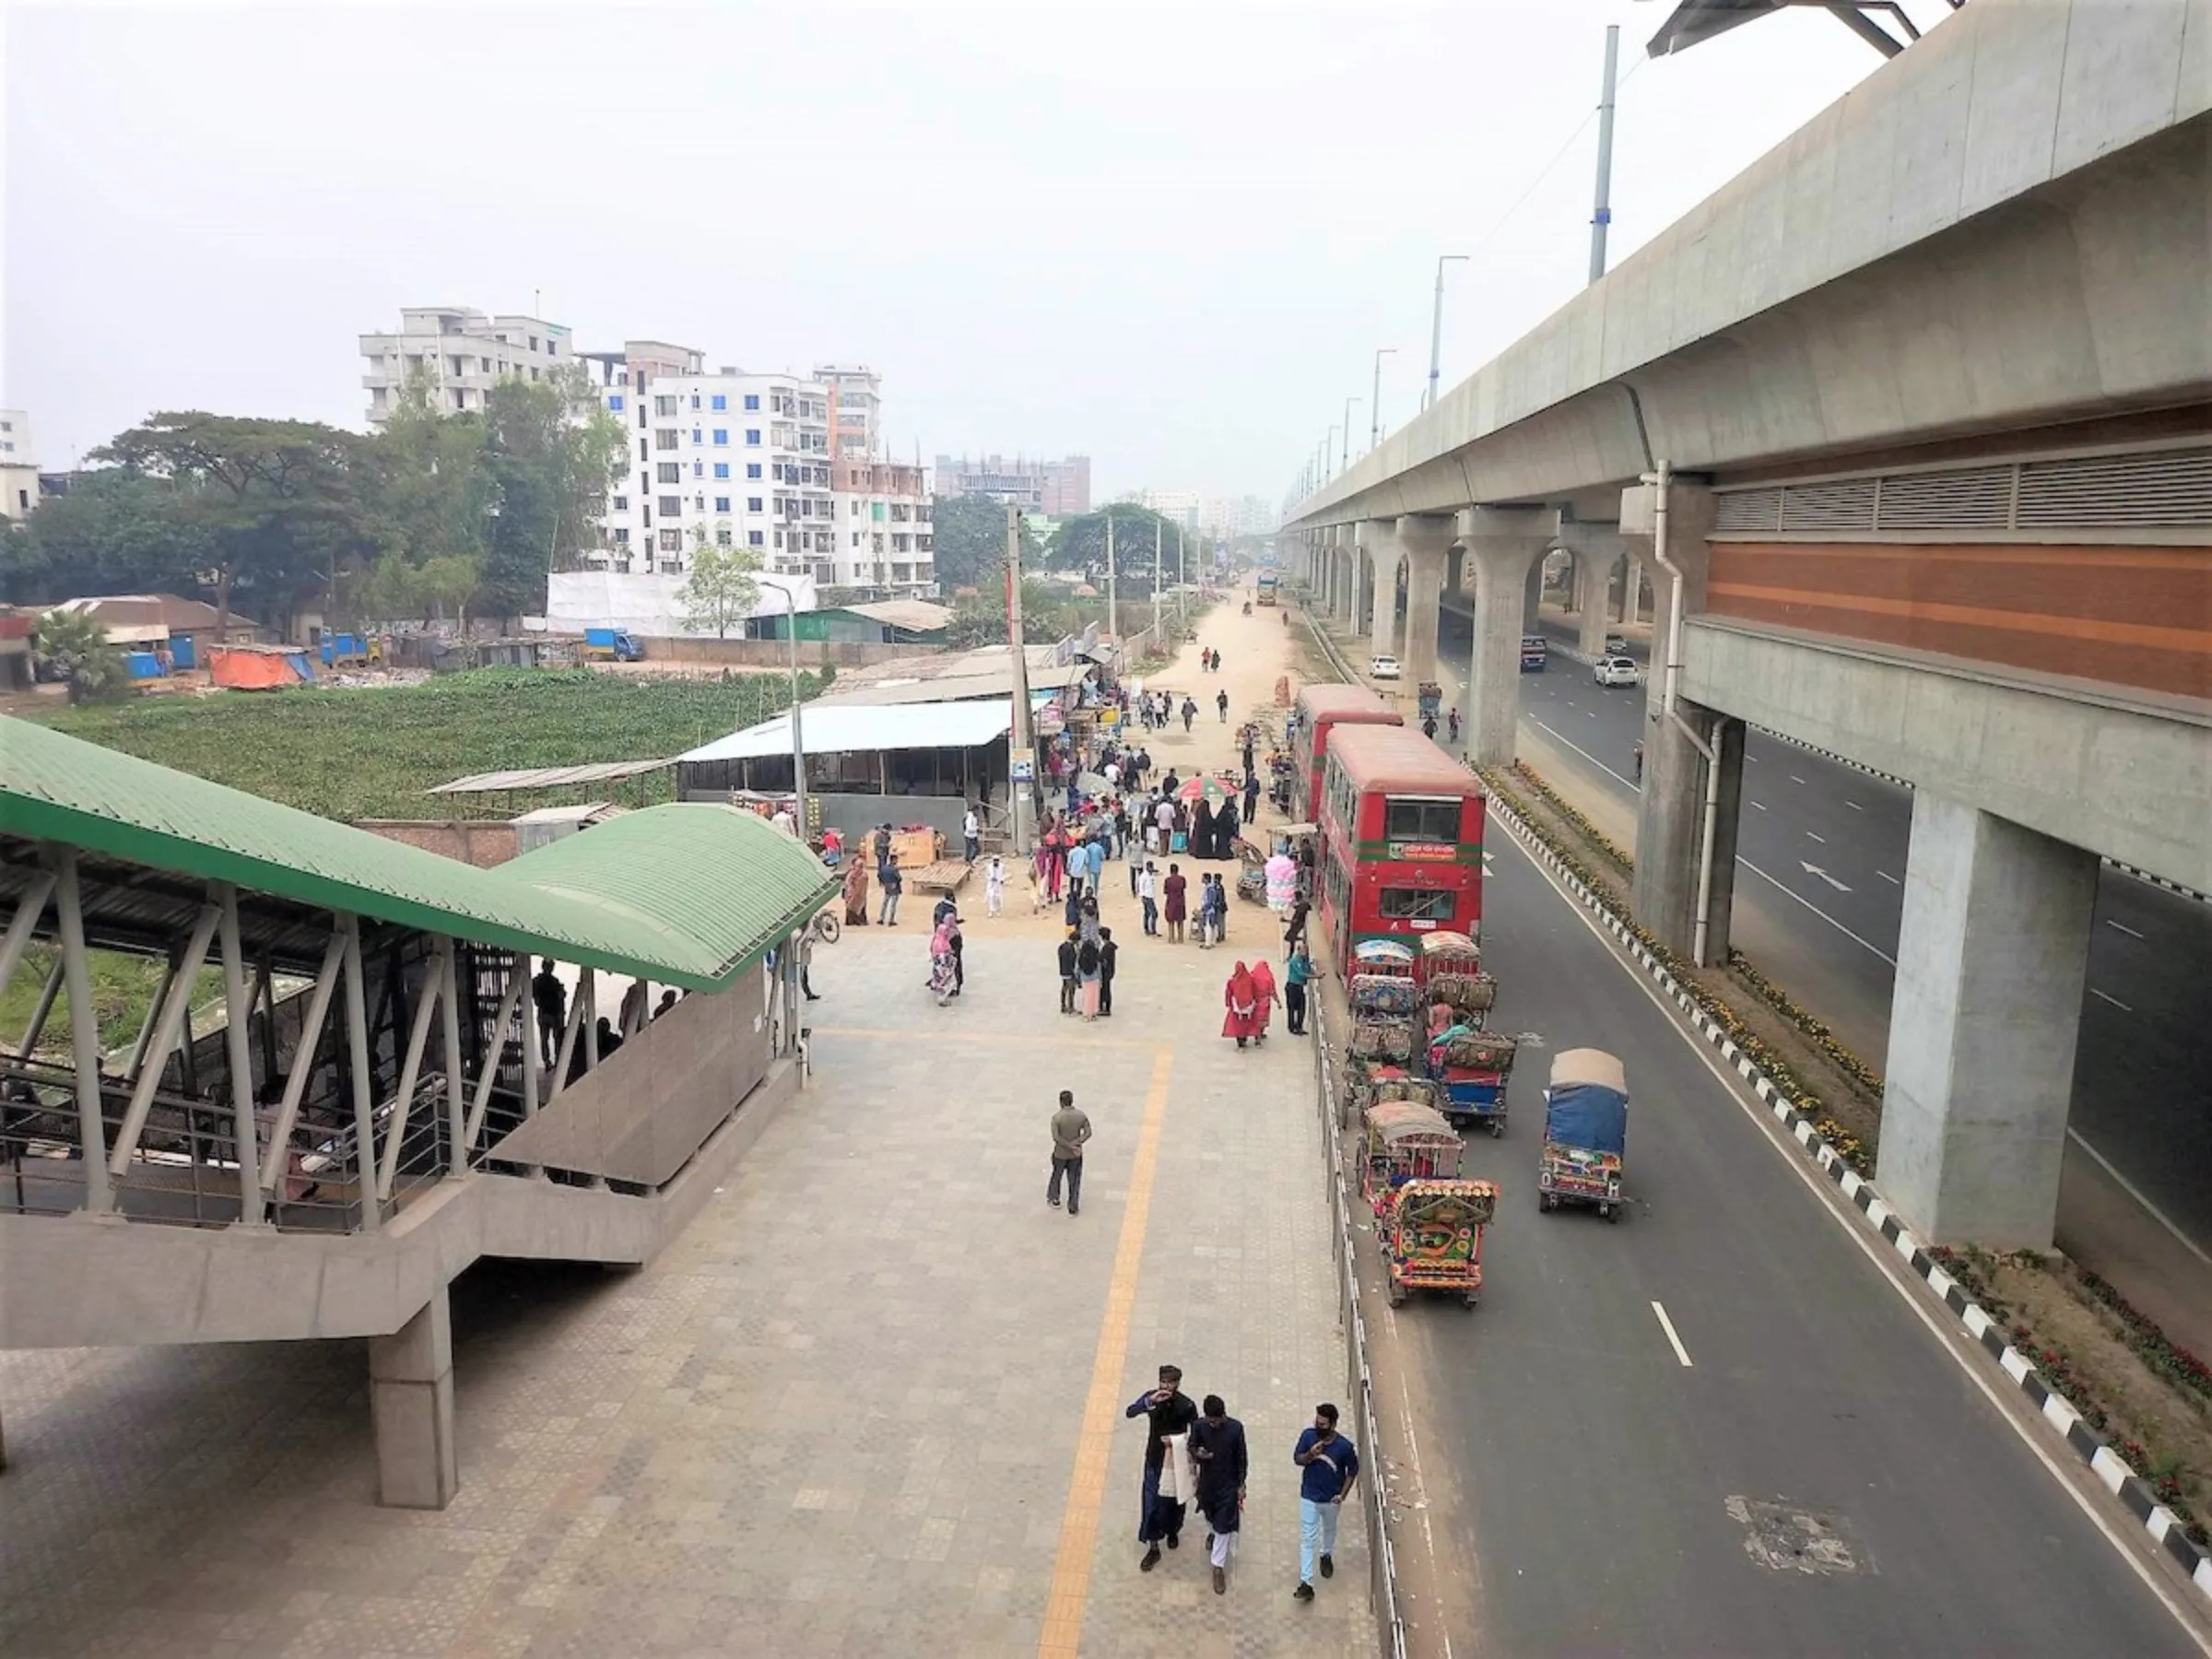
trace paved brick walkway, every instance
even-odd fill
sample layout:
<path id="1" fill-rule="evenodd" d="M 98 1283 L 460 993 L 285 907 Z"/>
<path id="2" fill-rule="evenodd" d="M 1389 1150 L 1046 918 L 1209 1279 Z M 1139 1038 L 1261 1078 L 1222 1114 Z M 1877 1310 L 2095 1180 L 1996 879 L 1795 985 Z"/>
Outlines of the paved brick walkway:
<path id="1" fill-rule="evenodd" d="M 1113 1019 L 1088 1027 L 1059 1016 L 1049 925 L 1018 915 L 971 924 L 969 994 L 941 1010 L 922 992 L 924 928 L 856 930 L 816 957 L 817 1077 L 675 1247 L 635 1274 L 488 1264 L 454 1289 L 462 1491 L 442 1514 L 375 1509 L 360 1345 L 0 1355 L 0 1402 L 15 1466 L 0 1479 L 0 1650 L 12 1654 L 1176 1654 L 1371 1653 L 1366 1543 L 1348 1507 L 1336 1574 L 1312 1606 L 1293 1603 L 1298 1525 L 1290 1444 L 1318 1398 L 1341 1398 L 1346 1366 L 1335 1311 L 1309 1054 L 1285 1034 L 1244 1053 L 1218 1038 L 1220 986 L 1239 948 L 1267 949 L 1276 930 L 1241 904 L 1223 951 L 1142 939 L 1121 866 L 1108 866 L 1106 919 L 1124 947 Z M 1220 1392 L 1246 1424 L 1254 1454 L 1242 1552 L 1226 1598 L 1210 1593 L 1198 1524 L 1154 1574 L 1135 1570 L 1142 1428 L 1120 1414 L 1163 1359 L 1182 1365 L 1190 1393 Z M 1048 1114 L 1058 1088 L 1073 1087 L 1098 1127 L 1079 1218 L 1044 1206 Z M 1273 676 L 1257 627 L 1231 614 L 1207 631 L 1230 653 L 1232 695 Z M 1229 741 L 1204 724 L 1178 761 Z"/>

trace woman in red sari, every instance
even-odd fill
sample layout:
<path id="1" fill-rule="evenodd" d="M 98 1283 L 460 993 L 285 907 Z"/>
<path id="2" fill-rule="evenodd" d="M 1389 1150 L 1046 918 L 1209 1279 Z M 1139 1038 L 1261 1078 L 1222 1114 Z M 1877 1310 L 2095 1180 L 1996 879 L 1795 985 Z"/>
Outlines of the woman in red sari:
<path id="1" fill-rule="evenodd" d="M 1265 1042 L 1273 1007 L 1281 1000 L 1271 965 L 1265 958 L 1254 961 L 1249 971 L 1255 995 L 1256 1029 L 1253 1034 L 1255 1041 Z"/>
<path id="2" fill-rule="evenodd" d="M 1222 1036 L 1234 1038 L 1239 1048 L 1245 1048 L 1249 1040 L 1258 1035 L 1261 1029 L 1257 993 L 1251 973 L 1241 960 L 1235 966 L 1224 991 L 1225 1019 Z"/>

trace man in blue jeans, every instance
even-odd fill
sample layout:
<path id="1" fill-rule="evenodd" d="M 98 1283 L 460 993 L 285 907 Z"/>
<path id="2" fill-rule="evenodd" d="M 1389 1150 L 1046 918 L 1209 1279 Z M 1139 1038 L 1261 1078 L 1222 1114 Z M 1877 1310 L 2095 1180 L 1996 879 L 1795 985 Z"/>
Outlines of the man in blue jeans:
<path id="1" fill-rule="evenodd" d="M 1301 1467 L 1300 1512 L 1301 1524 L 1300 1579 L 1293 1597 L 1311 1602 L 1315 1596 L 1312 1581 L 1317 1555 L 1322 1577 L 1334 1576 L 1333 1556 L 1343 1502 L 1354 1488 L 1359 1466 L 1356 1447 L 1347 1438 L 1337 1432 L 1338 1410 L 1335 1405 L 1325 1403 L 1317 1406 L 1313 1425 L 1301 1431 L 1294 1451 L 1294 1463 Z"/>

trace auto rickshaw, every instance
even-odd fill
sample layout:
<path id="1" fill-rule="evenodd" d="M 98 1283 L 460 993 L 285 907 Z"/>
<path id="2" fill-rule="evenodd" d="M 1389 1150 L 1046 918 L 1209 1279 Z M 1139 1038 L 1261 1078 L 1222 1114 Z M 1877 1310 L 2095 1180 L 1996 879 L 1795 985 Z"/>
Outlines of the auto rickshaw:
<path id="1" fill-rule="evenodd" d="M 1483 1279 L 1481 1254 L 1483 1234 L 1495 1215 L 1499 1190 L 1493 1182 L 1453 1179 L 1413 1179 L 1392 1190 L 1389 1205 L 1377 1208 L 1377 1238 L 1387 1274 L 1387 1294 L 1392 1307 L 1401 1306 L 1415 1290 L 1437 1290 L 1458 1295 L 1467 1309 L 1476 1307 Z"/>
<path id="2" fill-rule="evenodd" d="M 1617 1057 L 1594 1049 L 1576 1049 L 1560 1052 L 1553 1060 L 1550 1083 L 1546 1091 L 1546 1120 L 1538 1178 L 1540 1209 L 1547 1212 L 1569 1203 L 1591 1205 L 1609 1222 L 1618 1222 L 1624 1210 L 1625 1145 L 1628 1102 L 1624 1068 Z"/>

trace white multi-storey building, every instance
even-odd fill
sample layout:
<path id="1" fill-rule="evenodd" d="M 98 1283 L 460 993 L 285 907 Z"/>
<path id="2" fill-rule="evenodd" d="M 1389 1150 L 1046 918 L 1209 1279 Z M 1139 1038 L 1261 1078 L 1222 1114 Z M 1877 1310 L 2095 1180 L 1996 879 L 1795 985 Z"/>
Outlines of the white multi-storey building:
<path id="1" fill-rule="evenodd" d="M 0 518 L 18 520 L 24 518 L 37 506 L 40 499 L 39 472 L 28 413 L 20 410 L 0 410 Z"/>
<path id="2" fill-rule="evenodd" d="M 591 360 L 604 367 L 595 390 L 605 407 L 623 423 L 632 449 L 627 476 L 610 493 L 604 547 L 593 562 L 637 573 L 681 574 L 696 545 L 747 546 L 761 550 L 765 569 L 830 582 L 837 546 L 828 388 L 818 382 L 795 375 L 749 373 L 730 367 L 705 373 L 694 350 L 654 342 L 631 342 L 622 354 L 593 354 Z"/>
<path id="3" fill-rule="evenodd" d="M 403 309 L 400 331 L 360 335 L 359 347 L 367 365 L 362 382 L 370 394 L 368 418 L 372 425 L 385 421 L 413 374 L 426 373 L 435 393 L 435 406 L 444 413 L 481 410 L 491 386 L 508 375 L 541 380 L 567 368 L 573 355 L 567 326 L 522 315 L 490 315 L 468 308 L 431 306 Z"/>
<path id="4" fill-rule="evenodd" d="M 863 589 L 879 597 L 935 597 L 936 594 L 932 504 L 925 470 L 918 465 L 848 458 L 833 464 L 837 545 L 830 576 L 816 575 L 818 582 Z"/>
<path id="5" fill-rule="evenodd" d="M 817 366 L 813 378 L 828 389 L 831 414 L 831 455 L 833 460 L 867 458 L 876 455 L 880 436 L 881 377 L 864 365 L 849 367 L 828 364 Z"/>

